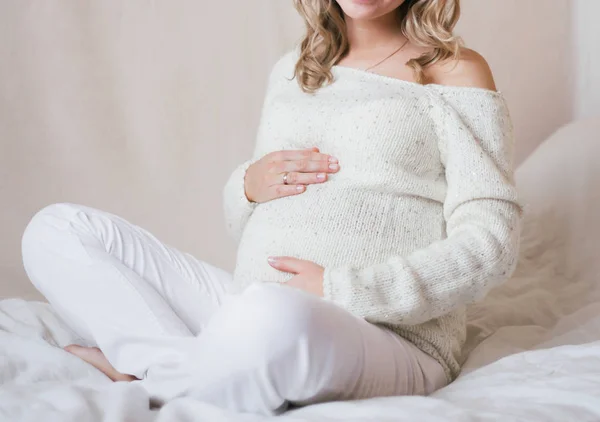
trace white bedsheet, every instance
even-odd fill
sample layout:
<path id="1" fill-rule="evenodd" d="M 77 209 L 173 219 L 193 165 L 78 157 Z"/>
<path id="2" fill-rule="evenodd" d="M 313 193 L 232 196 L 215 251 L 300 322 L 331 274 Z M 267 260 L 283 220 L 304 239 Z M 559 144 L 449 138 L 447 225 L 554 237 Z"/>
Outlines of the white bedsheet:
<path id="1" fill-rule="evenodd" d="M 600 171 L 595 168 L 594 157 L 600 156 L 600 147 L 589 134 L 600 132 L 600 122 L 595 120 L 564 129 L 544 144 L 519 170 L 519 182 L 529 208 L 520 264 L 513 279 L 470 310 L 468 347 L 472 352 L 457 382 L 429 397 L 400 397 L 318 405 L 292 411 L 273 419 L 284 421 L 498 421 L 600 421 L 600 221 Z M 255 421 L 272 419 L 249 415 L 236 415 L 187 398 L 176 399 L 160 409 L 150 410 L 144 389 L 132 384 L 111 382 L 98 371 L 58 348 L 77 340 L 46 304 L 13 299 L 0 302 L 0 421 L 136 421 Z"/>

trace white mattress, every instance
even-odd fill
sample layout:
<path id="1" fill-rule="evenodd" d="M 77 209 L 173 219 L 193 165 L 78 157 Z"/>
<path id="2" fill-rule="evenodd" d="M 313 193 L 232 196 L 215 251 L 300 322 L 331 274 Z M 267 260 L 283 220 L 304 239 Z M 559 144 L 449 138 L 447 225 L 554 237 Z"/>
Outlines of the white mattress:
<path id="1" fill-rule="evenodd" d="M 518 178 L 527 206 L 527 220 L 519 268 L 511 281 L 470 310 L 468 347 L 472 352 L 461 377 L 454 383 L 429 397 L 400 397 L 322 404 L 292 411 L 275 419 L 283 421 L 522 421 L 600 421 L 600 215 L 600 170 L 596 169 L 594 158 L 600 156 L 600 144 L 594 142 L 600 126 L 596 119 L 567 128 L 546 142 L 519 170 Z M 58 348 L 74 341 L 74 337 L 46 304 L 16 300 L 0 301 L 0 420 L 13 421 L 215 421 L 224 420 L 255 421 L 269 419 L 251 415 L 236 415 L 187 398 L 176 399 L 160 409 L 149 410 L 147 396 L 140 387 L 124 383 L 112 383 L 98 371 Z"/>

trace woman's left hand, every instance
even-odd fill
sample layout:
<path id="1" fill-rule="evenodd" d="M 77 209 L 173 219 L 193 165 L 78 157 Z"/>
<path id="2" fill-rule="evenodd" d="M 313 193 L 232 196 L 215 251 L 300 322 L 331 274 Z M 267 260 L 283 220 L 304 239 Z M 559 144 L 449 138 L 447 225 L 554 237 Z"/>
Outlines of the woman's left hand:
<path id="1" fill-rule="evenodd" d="M 296 274 L 284 285 L 297 288 L 323 298 L 323 282 L 324 268 L 312 262 L 289 257 L 270 257 L 268 260 L 269 264 L 274 268 L 281 271 Z"/>

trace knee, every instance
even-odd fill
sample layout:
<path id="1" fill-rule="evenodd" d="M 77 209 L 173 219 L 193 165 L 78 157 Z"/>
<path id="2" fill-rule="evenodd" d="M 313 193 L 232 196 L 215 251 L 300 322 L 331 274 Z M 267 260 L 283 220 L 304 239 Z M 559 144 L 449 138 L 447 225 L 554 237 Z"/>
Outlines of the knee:
<path id="1" fill-rule="evenodd" d="M 245 331 L 245 336 L 251 344 L 249 347 L 257 347 L 270 355 L 283 353 L 287 355 L 301 344 L 313 343 L 316 338 L 326 336 L 327 323 L 323 317 L 323 305 L 320 299 L 302 291 L 279 285 L 258 285 L 250 288 L 236 299 L 238 302 L 228 317 L 235 319 L 238 329 Z"/>
<path id="2" fill-rule="evenodd" d="M 22 239 L 22 244 L 24 255 L 32 249 L 44 242 L 48 238 L 56 235 L 61 227 L 67 224 L 78 211 L 78 206 L 64 203 L 57 203 L 45 207 L 36 213 L 29 222 L 26 227 Z"/>
<path id="3" fill-rule="evenodd" d="M 76 216 L 79 211 L 79 206 L 71 204 L 62 203 L 58 203 L 47 206 L 36 213 L 27 225 L 24 231 L 21 244 L 22 250 L 22 258 L 25 270 L 29 273 L 43 261 L 47 255 L 50 255 L 52 251 L 61 251 L 61 237 L 64 237 L 65 230 L 69 225 L 71 220 Z"/>
<path id="4" fill-rule="evenodd" d="M 339 348 L 339 339 L 336 334 L 336 329 L 346 318 L 342 317 L 343 311 L 312 295 L 289 287 L 274 285 L 258 286 L 250 289 L 240 296 L 241 304 L 238 308 L 239 314 L 234 317 L 241 323 L 235 336 L 239 346 L 252 362 L 248 364 L 260 379 L 268 380 L 267 390 L 272 391 L 284 401 L 302 401 L 319 394 L 323 386 L 328 386 L 335 366 L 332 361 L 340 354 L 334 351 Z"/>

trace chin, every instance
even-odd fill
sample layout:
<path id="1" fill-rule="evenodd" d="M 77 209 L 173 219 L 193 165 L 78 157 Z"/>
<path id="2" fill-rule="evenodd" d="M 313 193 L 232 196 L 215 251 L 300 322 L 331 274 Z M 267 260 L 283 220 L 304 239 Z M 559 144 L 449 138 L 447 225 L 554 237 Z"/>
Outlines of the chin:
<path id="1" fill-rule="evenodd" d="M 392 12 L 405 2 L 405 0 L 336 0 L 345 15 L 354 20 L 368 20 L 375 19 L 388 14 Z"/>

